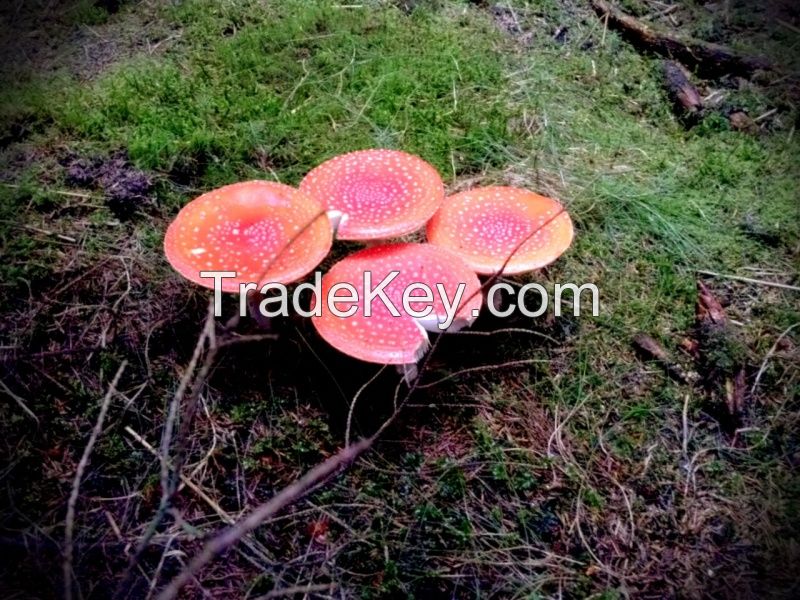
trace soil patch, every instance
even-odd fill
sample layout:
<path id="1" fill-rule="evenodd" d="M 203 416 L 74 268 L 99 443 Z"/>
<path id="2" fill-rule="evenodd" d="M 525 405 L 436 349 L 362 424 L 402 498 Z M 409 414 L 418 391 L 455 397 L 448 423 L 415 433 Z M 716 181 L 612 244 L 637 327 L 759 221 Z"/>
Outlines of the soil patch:
<path id="1" fill-rule="evenodd" d="M 66 183 L 77 188 L 102 189 L 108 207 L 116 217 L 122 220 L 130 218 L 143 204 L 151 202 L 150 193 L 153 187 L 153 181 L 150 176 L 129 164 L 126 153 L 120 152 L 106 158 L 72 158 L 67 160 Z"/>

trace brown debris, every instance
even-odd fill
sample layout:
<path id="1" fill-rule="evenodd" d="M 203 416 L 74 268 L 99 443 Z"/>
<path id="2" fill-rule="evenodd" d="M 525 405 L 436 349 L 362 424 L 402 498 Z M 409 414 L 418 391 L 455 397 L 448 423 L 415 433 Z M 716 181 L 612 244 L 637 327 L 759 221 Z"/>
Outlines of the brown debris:
<path id="1" fill-rule="evenodd" d="M 83 158 L 73 157 L 67 159 L 66 181 L 69 185 L 82 188 L 95 188 L 104 191 L 105 202 L 114 215 L 121 220 L 129 219 L 143 205 L 151 201 L 150 194 L 154 184 L 151 176 L 131 165 L 125 152 L 118 152 L 108 157 Z"/>
<path id="2" fill-rule="evenodd" d="M 696 318 L 698 325 L 705 321 L 710 321 L 715 324 L 723 325 L 727 324 L 727 316 L 723 307 L 706 285 L 701 281 L 697 281 L 698 295 L 696 309 Z"/>
<path id="3" fill-rule="evenodd" d="M 744 358 L 744 347 L 740 344 L 731 328 L 725 311 L 718 299 L 702 281 L 697 282 L 698 295 L 696 309 L 696 329 L 698 363 L 706 386 L 714 396 L 723 398 L 727 414 L 723 424 L 727 429 L 734 429 L 739 426 L 746 402 L 746 388 Z"/>
<path id="4" fill-rule="evenodd" d="M 680 348 L 692 357 L 696 357 L 698 352 L 698 341 L 689 337 L 686 337 L 681 340 L 679 344 Z"/>
<path id="5" fill-rule="evenodd" d="M 729 74 L 749 77 L 758 71 L 770 70 L 772 67 L 766 58 L 755 56 L 741 55 L 726 47 L 681 35 L 670 31 L 665 31 L 647 24 L 627 14 L 604 0 L 591 0 L 591 4 L 596 13 L 606 22 L 609 28 L 617 30 L 631 43 L 639 49 L 646 50 L 679 61 L 690 68 L 705 76 L 716 77 Z"/>
<path id="6" fill-rule="evenodd" d="M 733 378 L 727 378 L 725 382 L 726 398 L 726 406 L 730 415 L 735 416 L 740 415 L 743 411 L 745 407 L 745 369 L 741 367 Z"/>
<path id="7" fill-rule="evenodd" d="M 677 115 L 690 122 L 694 122 L 703 109 L 703 101 L 697 89 L 692 83 L 684 67 L 672 60 L 665 60 L 662 65 L 664 80 L 664 86 L 674 106 Z"/>
<path id="8" fill-rule="evenodd" d="M 670 357 L 669 353 L 653 338 L 643 333 L 639 333 L 633 337 L 632 342 L 634 348 L 644 359 L 658 362 L 671 377 L 682 383 L 689 383 L 692 377 Z"/>
<path id="9" fill-rule="evenodd" d="M 754 133 L 758 131 L 758 127 L 754 121 L 744 111 L 735 111 L 729 114 L 728 118 L 732 128 L 738 131 L 749 133 Z"/>

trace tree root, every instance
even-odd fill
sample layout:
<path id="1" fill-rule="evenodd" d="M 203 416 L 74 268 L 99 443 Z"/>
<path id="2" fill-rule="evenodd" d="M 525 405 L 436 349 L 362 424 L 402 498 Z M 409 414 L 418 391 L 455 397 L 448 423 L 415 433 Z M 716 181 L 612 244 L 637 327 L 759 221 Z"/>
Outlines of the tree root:
<path id="1" fill-rule="evenodd" d="M 703 77 L 714 78 L 726 75 L 735 75 L 749 78 L 757 71 L 771 70 L 773 68 L 769 61 L 764 57 L 739 54 L 726 47 L 655 28 L 627 14 L 604 0 L 590 0 L 593 9 L 606 22 L 608 27 L 618 31 L 632 44 L 639 49 L 652 52 L 680 62 Z"/>

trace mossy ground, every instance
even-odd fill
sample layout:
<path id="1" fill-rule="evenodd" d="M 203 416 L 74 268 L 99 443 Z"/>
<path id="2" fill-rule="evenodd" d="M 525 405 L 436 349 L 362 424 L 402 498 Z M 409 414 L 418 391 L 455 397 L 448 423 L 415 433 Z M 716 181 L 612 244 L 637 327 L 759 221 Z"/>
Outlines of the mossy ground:
<path id="1" fill-rule="evenodd" d="M 429 382 L 471 367 L 540 358 L 536 364 L 465 373 L 418 392 L 398 423 L 365 459 L 261 529 L 255 537 L 267 554 L 254 557 L 247 548 L 229 552 L 202 574 L 189 596 L 240 597 L 309 584 L 319 595 L 381 597 L 758 597 L 796 594 L 798 547 L 798 329 L 771 350 L 780 334 L 799 320 L 798 291 L 721 278 L 706 281 L 728 310 L 750 387 L 763 363 L 764 371 L 735 433 L 718 426 L 719 398 L 701 388 L 679 384 L 632 353 L 631 337 L 646 331 L 689 364 L 676 348 L 694 327 L 697 269 L 797 285 L 799 229 L 796 67 L 797 16 L 790 8 L 765 15 L 735 1 L 728 10 L 688 2 L 674 13 L 691 33 L 768 54 L 790 74 L 764 82 L 712 81 L 723 103 L 688 132 L 671 113 L 656 60 L 630 49 L 581 2 L 275 2 L 180 2 L 41 4 L 52 42 L 6 69 L 0 93 L 0 245 L 2 382 L 38 417 L 34 422 L 9 395 L 0 410 L 3 433 L 3 554 L 19 557 L 7 565 L 1 584 L 27 597 L 56 595 L 67 492 L 102 397 L 121 359 L 130 363 L 90 463 L 78 507 L 75 573 L 85 598 L 105 598 L 159 501 L 158 462 L 125 431 L 127 426 L 157 446 L 168 401 L 190 356 L 205 315 L 207 294 L 175 276 L 160 253 L 163 229 L 181 205 L 203 190 L 248 177 L 295 183 L 313 166 L 335 154 L 365 147 L 397 148 L 418 154 L 438 168 L 450 190 L 495 183 L 527 187 L 562 199 L 576 222 L 576 244 L 559 261 L 530 280 L 597 284 L 601 293 L 601 317 L 477 322 L 482 332 L 511 325 L 547 334 L 552 340 L 521 333 L 446 338 L 430 363 Z M 218 507 L 235 517 L 341 447 L 349 399 L 378 369 L 343 357 L 320 341 L 306 321 L 278 322 L 279 339 L 225 350 L 207 387 L 191 444 L 188 472 Z M 145 598 L 151 578 L 164 583 L 222 522 L 210 504 L 185 489 L 142 562 L 132 593 Z M 104 188 L 76 189 L 67 168 L 78 157 L 106 160 L 114 155 L 147 174 L 153 186 L 121 219 L 107 207 Z M 363 393 L 356 416 L 357 433 L 370 433 L 389 411 L 396 378 L 388 371 Z M 751 133 L 733 130 L 724 114 L 737 108 L 764 118 Z M 28 16 L 11 12 L 5 33 L 25 31 Z M 107 40 L 115 57 L 74 51 Z M 630 12 L 647 15 L 654 3 L 627 2 Z"/>

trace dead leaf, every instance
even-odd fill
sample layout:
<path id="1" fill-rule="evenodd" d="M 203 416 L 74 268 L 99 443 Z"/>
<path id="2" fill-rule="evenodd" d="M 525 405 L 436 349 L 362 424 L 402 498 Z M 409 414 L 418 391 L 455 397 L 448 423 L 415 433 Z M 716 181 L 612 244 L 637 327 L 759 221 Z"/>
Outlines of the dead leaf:
<path id="1" fill-rule="evenodd" d="M 325 544 L 327 540 L 327 536 L 329 529 L 329 520 L 327 517 L 323 517 L 312 521 L 307 525 L 306 531 L 310 538 L 316 543 L 321 544 Z"/>
<path id="2" fill-rule="evenodd" d="M 726 378 L 725 384 L 726 396 L 726 405 L 729 412 L 732 416 L 736 416 L 742 413 L 744 408 L 745 390 L 745 371 L 742 367 L 733 378 Z"/>
<path id="3" fill-rule="evenodd" d="M 641 356 L 647 360 L 654 360 L 660 363 L 670 376 L 682 383 L 687 383 L 691 378 L 684 370 L 683 368 L 674 361 L 666 350 L 653 338 L 643 333 L 640 333 L 635 335 L 632 341 L 634 347 Z"/>
<path id="4" fill-rule="evenodd" d="M 698 280 L 697 282 L 698 294 L 698 298 L 696 308 L 696 316 L 698 323 L 704 321 L 709 320 L 716 324 L 723 325 L 727 323 L 727 316 L 723 307 L 709 289 L 703 282 Z"/>
<path id="5" fill-rule="evenodd" d="M 732 128 L 735 130 L 747 133 L 752 133 L 756 132 L 758 128 L 755 122 L 747 114 L 742 111 L 737 111 L 731 113 L 728 117 Z"/>
<path id="6" fill-rule="evenodd" d="M 668 361 L 669 357 L 665 349 L 653 338 L 643 333 L 639 333 L 634 336 L 633 341 L 634 347 L 648 358 L 663 361 Z"/>
<path id="7" fill-rule="evenodd" d="M 686 337 L 680 341 L 679 345 L 681 349 L 682 349 L 691 356 L 696 356 L 698 352 L 699 347 L 699 343 L 694 339 Z"/>

